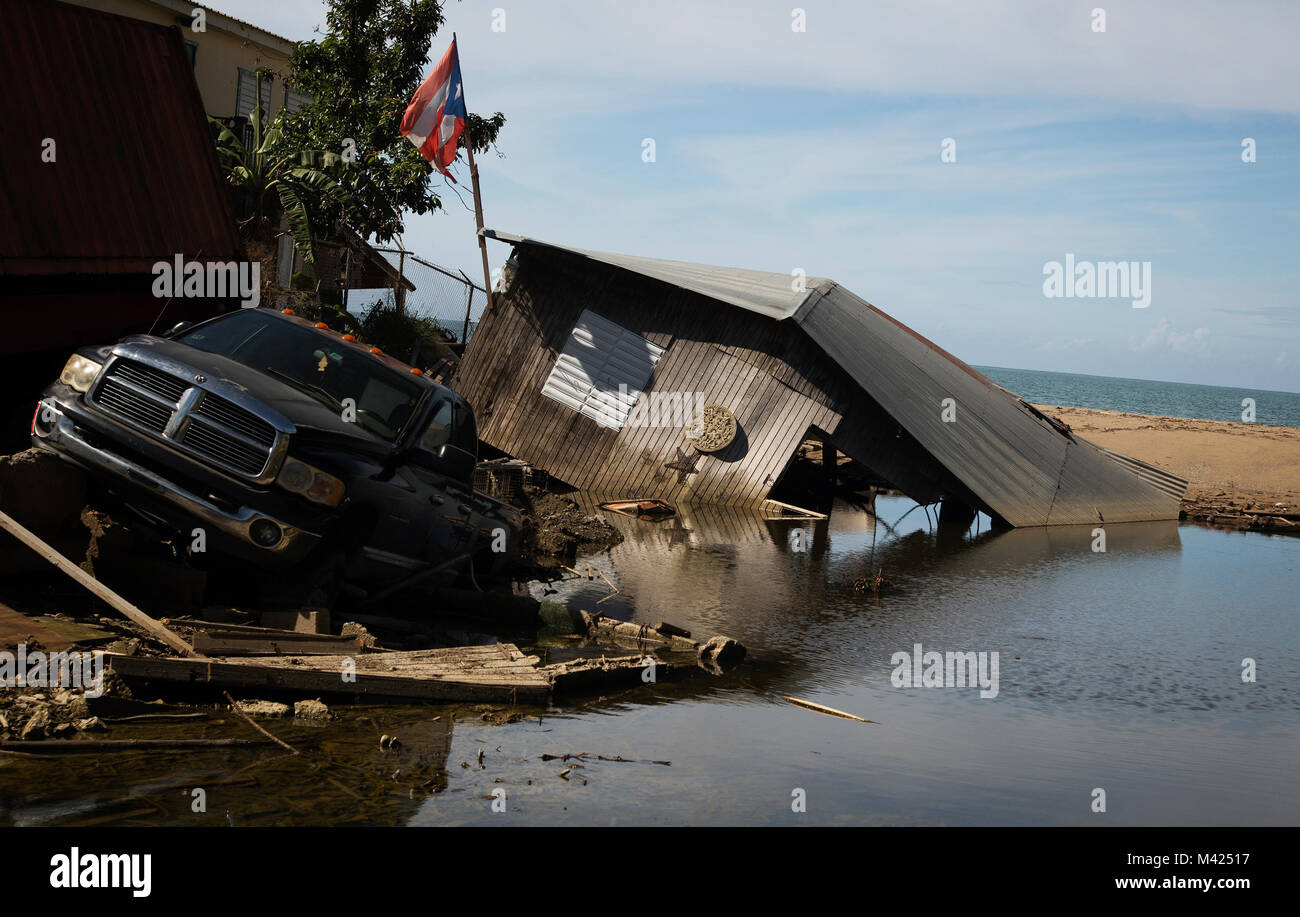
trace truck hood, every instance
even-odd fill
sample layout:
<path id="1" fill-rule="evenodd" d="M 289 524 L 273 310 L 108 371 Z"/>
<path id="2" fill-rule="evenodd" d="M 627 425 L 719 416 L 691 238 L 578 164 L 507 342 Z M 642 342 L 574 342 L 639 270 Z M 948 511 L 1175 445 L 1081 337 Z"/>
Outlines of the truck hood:
<path id="1" fill-rule="evenodd" d="M 119 354 L 152 353 L 192 368 L 220 386 L 230 386 L 257 400 L 281 416 L 267 418 L 283 429 L 287 423 L 297 442 L 328 443 L 374 456 L 388 455 L 396 449 L 395 445 L 356 423 L 346 421 L 326 404 L 269 374 L 254 369 L 237 361 L 174 341 L 150 335 L 137 335 L 126 338 L 112 349 Z"/>

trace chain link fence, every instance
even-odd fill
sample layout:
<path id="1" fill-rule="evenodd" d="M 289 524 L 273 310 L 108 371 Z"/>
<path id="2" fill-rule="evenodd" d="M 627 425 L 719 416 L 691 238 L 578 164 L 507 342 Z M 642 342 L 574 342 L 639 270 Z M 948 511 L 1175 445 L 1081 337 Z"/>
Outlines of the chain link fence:
<path id="1" fill-rule="evenodd" d="M 401 289 L 401 299 L 404 310 L 409 314 L 433 320 L 457 342 L 465 342 L 472 333 L 486 305 L 486 292 L 462 272 L 442 267 L 407 251 L 381 248 L 377 250 L 415 289 Z M 348 310 L 355 313 L 363 313 L 377 302 L 388 308 L 395 308 L 400 300 L 396 289 L 353 289 L 348 292 Z"/>

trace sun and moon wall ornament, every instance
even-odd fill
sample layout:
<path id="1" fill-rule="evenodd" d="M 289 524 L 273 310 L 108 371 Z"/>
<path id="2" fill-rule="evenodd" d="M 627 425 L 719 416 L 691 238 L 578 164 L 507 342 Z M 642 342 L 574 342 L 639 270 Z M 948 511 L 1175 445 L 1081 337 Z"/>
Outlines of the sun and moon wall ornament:
<path id="1" fill-rule="evenodd" d="M 698 473 L 697 463 L 701 455 L 719 452 L 734 442 L 737 431 L 737 424 L 734 414 L 722 405 L 710 404 L 703 409 L 698 436 L 688 436 L 685 442 L 690 452 L 677 445 L 675 460 L 663 463 L 665 468 L 677 472 L 679 485 L 686 483 L 689 475 Z"/>

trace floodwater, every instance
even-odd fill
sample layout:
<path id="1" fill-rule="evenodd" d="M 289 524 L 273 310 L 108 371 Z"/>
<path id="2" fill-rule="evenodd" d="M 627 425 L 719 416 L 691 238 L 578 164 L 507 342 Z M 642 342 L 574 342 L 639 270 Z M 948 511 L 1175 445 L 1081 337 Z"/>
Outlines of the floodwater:
<path id="1" fill-rule="evenodd" d="M 603 555 L 582 559 L 619 587 L 615 595 L 600 576 L 557 585 L 548 598 L 640 622 L 671 621 L 701 639 L 722 632 L 747 644 L 751 658 L 736 672 L 655 684 L 550 710 L 421 706 L 334 707 L 343 717 L 323 727 L 264 721 L 303 752 L 298 757 L 270 748 L 32 760 L 0 759 L 0 820 L 13 824 L 520 824 L 674 824 L 1251 825 L 1300 823 L 1300 786 L 1294 778 L 1300 719 L 1299 540 L 1167 524 L 1109 525 L 1104 552 L 1095 551 L 1091 526 L 989 533 L 982 518 L 967 533 L 936 535 L 922 510 L 904 498 L 878 499 L 879 524 L 861 511 L 838 505 L 827 521 L 779 521 L 732 509 L 683 507 L 678 517 L 657 524 L 610 515 L 628 539 Z M 925 651 L 998 654 L 997 696 L 972 686 L 897 687 L 894 655 Z M 230 714 L 216 711 L 205 725 L 114 726 L 114 736 L 249 735 Z M 793 706 L 774 695 L 794 696 L 874 720 L 868 725 Z M 881 567 L 893 586 L 878 598 L 855 591 L 852 582 Z M 379 749 L 380 734 L 400 736 L 400 750 Z M 543 760 L 541 756 L 585 753 L 585 760 Z M 1246 659 L 1254 660 L 1255 681 L 1242 681 Z"/>

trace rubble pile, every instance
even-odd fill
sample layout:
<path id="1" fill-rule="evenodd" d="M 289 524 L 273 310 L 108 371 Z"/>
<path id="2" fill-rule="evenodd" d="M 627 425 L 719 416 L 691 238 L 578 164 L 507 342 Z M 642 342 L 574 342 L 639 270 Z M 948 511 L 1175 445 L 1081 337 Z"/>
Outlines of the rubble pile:
<path id="1" fill-rule="evenodd" d="M 602 515 L 585 513 L 573 499 L 539 490 L 522 494 L 519 504 L 524 511 L 523 545 L 525 556 L 561 558 L 571 560 L 579 554 L 597 553 L 620 543 L 624 537 Z"/>

